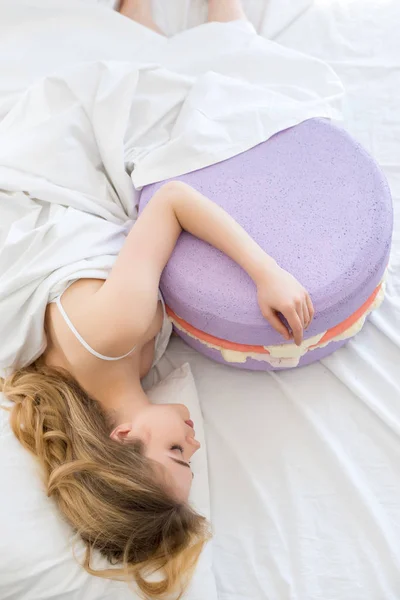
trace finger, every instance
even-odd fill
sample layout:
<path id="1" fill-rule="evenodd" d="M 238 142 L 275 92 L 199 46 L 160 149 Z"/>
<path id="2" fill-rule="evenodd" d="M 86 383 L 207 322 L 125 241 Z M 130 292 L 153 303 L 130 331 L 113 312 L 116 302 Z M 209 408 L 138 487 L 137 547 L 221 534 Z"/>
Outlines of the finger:
<path id="1" fill-rule="evenodd" d="M 306 300 L 306 301 L 310 317 L 310 324 L 312 320 L 313 320 L 315 312 L 313 304 L 311 299 L 309 295 L 307 293 Z"/>
<path id="2" fill-rule="evenodd" d="M 303 306 L 304 325 L 304 329 L 307 329 L 311 321 L 311 318 L 309 313 L 308 306 L 306 301 L 304 301 Z"/>
<path id="3" fill-rule="evenodd" d="M 264 315 L 266 319 L 277 332 L 283 336 L 286 340 L 290 340 L 290 333 L 287 328 L 282 322 L 278 316 L 274 311 L 270 310 L 265 313 Z"/>
<path id="4" fill-rule="evenodd" d="M 300 345 L 302 341 L 303 337 L 303 327 L 300 318 L 295 309 L 292 308 L 290 311 L 286 311 L 286 313 L 283 313 L 289 324 L 291 328 L 293 333 L 293 337 L 296 345 Z"/>
<path id="5" fill-rule="evenodd" d="M 296 306 L 296 310 L 300 320 L 303 330 L 305 327 L 305 318 L 303 305 L 304 304 L 299 302 Z"/>

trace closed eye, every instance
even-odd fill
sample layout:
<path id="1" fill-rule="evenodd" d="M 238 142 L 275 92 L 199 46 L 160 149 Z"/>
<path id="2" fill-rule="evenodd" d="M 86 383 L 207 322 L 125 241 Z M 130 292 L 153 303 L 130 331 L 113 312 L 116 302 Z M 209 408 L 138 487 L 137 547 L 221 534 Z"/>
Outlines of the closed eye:
<path id="1" fill-rule="evenodd" d="M 177 459 L 172 457 L 170 457 L 171 459 L 172 460 L 178 464 L 179 464 L 188 468 L 191 468 L 190 463 L 191 462 L 188 463 L 182 460 Z M 183 456 L 184 450 L 182 446 L 178 444 L 174 444 L 176 445 L 171 446 L 170 450 L 173 451 L 178 450 Z M 192 472 L 192 477 L 194 477 L 194 475 Z"/>
<path id="2" fill-rule="evenodd" d="M 183 447 L 180 445 L 176 444 L 176 445 L 171 446 L 170 450 L 172 451 L 176 450 L 180 451 L 180 452 L 183 456 L 184 451 Z"/>

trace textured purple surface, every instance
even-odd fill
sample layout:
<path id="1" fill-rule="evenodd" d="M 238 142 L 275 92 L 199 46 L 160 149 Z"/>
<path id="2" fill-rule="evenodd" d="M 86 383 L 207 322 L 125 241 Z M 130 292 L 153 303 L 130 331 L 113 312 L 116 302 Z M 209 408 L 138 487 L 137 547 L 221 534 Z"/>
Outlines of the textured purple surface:
<path id="1" fill-rule="evenodd" d="M 388 261 L 393 223 L 391 196 L 385 178 L 372 158 L 344 131 L 321 119 L 312 119 L 278 134 L 266 142 L 234 158 L 178 178 L 197 189 L 227 210 L 280 265 L 295 275 L 310 292 L 317 313 L 306 337 L 325 331 L 347 318 L 367 300 L 379 283 Z M 265 345 L 282 343 L 282 339 L 263 318 L 258 308 L 254 284 L 243 270 L 227 257 L 208 245 L 185 233 L 181 237 L 162 277 L 161 288 L 167 303 L 178 315 L 199 329 L 218 337 L 239 343 Z M 162 183 L 149 186 L 143 190 L 139 204 L 141 210 Z"/>

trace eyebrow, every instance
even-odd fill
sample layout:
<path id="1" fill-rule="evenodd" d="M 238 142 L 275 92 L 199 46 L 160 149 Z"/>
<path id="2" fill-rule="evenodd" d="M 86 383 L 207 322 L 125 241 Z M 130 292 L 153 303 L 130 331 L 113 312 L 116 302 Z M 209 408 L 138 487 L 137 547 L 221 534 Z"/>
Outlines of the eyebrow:
<path id="1" fill-rule="evenodd" d="M 191 468 L 189 464 L 181 460 L 171 457 L 170 458 L 170 459 L 177 463 L 186 467 L 190 469 Z"/>

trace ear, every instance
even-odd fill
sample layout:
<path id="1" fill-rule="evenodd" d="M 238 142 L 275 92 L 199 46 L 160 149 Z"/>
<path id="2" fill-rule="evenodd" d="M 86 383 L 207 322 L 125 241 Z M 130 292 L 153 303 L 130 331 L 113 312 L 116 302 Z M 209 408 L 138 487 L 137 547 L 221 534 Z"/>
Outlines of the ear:
<path id="1" fill-rule="evenodd" d="M 132 424 L 130 423 L 123 423 L 125 424 L 121 424 L 114 428 L 114 429 L 110 434 L 110 438 L 114 440 L 122 443 L 126 441 L 132 429 Z"/>

